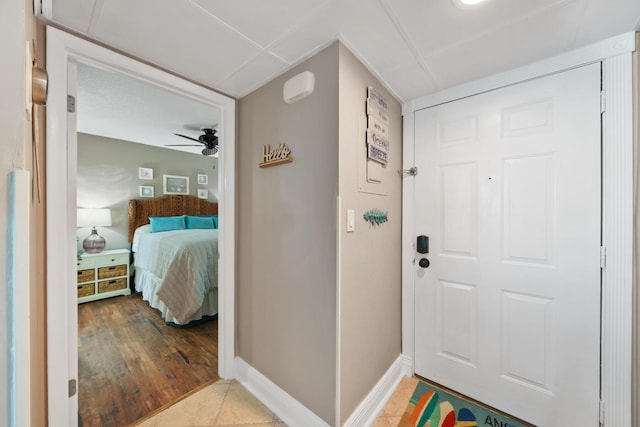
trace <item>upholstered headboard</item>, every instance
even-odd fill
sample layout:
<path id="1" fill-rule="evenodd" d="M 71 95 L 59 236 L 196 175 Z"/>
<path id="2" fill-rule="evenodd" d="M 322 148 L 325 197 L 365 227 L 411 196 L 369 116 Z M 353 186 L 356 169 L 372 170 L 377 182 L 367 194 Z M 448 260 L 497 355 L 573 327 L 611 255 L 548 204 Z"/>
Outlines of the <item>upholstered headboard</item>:
<path id="1" fill-rule="evenodd" d="M 149 216 L 197 215 L 210 214 L 218 214 L 218 204 L 190 195 L 168 195 L 162 197 L 151 199 L 134 199 L 129 201 L 128 212 L 128 241 L 132 243 L 134 233 L 137 227 L 150 223 Z"/>

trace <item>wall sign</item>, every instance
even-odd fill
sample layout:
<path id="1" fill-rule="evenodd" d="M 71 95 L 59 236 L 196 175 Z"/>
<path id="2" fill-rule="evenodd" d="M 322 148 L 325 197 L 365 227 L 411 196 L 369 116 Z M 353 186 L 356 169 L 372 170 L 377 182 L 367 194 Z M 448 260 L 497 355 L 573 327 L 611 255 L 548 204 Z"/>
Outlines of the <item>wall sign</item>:
<path id="1" fill-rule="evenodd" d="M 367 135 L 367 159 L 387 166 L 389 154 L 389 139 L 388 141 L 389 131 L 388 126 L 389 122 L 388 105 L 383 96 L 371 87 L 368 87 L 367 106 L 368 123 L 366 135 Z"/>
<path id="2" fill-rule="evenodd" d="M 367 113 L 371 118 L 371 116 L 385 124 L 389 124 L 388 105 L 386 101 L 383 96 L 374 89 L 372 87 L 368 87 L 367 108 Z"/>
<path id="3" fill-rule="evenodd" d="M 259 165 L 259 167 L 264 168 L 278 165 L 280 164 L 292 162 L 293 160 L 290 156 L 291 151 L 285 144 L 279 143 L 272 151 L 269 144 L 263 146 L 262 161 Z"/>

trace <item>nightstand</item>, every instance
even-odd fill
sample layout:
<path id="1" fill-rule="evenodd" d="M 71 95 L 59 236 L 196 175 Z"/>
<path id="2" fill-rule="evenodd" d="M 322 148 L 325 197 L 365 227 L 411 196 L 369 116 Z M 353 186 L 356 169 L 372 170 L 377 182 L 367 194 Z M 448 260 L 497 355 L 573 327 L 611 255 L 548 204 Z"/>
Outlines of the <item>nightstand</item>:
<path id="1" fill-rule="evenodd" d="M 129 267 L 130 251 L 126 249 L 117 249 L 115 250 L 105 250 L 98 254 L 91 254 L 83 253 L 77 261 L 77 289 L 78 303 L 82 303 L 114 296 L 123 295 L 129 295 L 131 292 L 129 288 Z"/>

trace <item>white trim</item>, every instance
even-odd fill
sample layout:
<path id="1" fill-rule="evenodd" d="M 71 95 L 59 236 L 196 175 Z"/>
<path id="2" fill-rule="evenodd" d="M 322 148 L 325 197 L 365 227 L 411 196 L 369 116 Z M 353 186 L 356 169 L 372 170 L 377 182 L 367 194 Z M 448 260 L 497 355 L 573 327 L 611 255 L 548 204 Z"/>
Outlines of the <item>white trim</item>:
<path id="1" fill-rule="evenodd" d="M 404 169 L 413 166 L 415 141 L 413 123 L 415 112 L 421 109 L 591 63 L 604 61 L 604 84 L 607 110 L 603 116 L 603 180 L 603 237 L 607 252 L 607 267 L 603 270 L 602 355 L 602 398 L 605 403 L 605 425 L 613 427 L 629 427 L 631 423 L 631 370 L 632 238 L 632 116 L 631 52 L 635 49 L 635 33 L 627 33 L 586 47 L 514 70 L 462 85 L 403 104 L 404 125 L 403 158 Z M 403 185 L 403 355 L 413 360 L 415 351 L 414 308 L 415 271 L 413 266 L 415 233 L 413 215 L 415 207 L 413 180 L 405 177 Z"/>
<path id="2" fill-rule="evenodd" d="M 633 150 L 632 57 L 631 52 L 604 60 L 604 76 L 603 85 L 606 109 L 603 122 L 603 244 L 607 253 L 606 265 L 603 271 L 602 314 L 602 397 L 604 405 L 604 426 L 631 426 L 632 348 L 632 313 L 633 207 Z"/>
<path id="3" fill-rule="evenodd" d="M 402 368 L 404 375 L 410 377 L 414 375 L 414 364 L 413 357 L 410 357 L 405 355 L 401 355 L 402 359 Z"/>
<path id="4" fill-rule="evenodd" d="M 415 335 L 414 295 L 415 255 L 415 241 L 416 237 L 414 207 L 415 177 L 410 175 L 403 175 L 402 182 L 402 297 L 402 355 L 410 361 L 410 375 L 414 374 L 414 366 L 413 362 L 415 351 L 414 343 Z M 403 171 L 415 166 L 415 149 L 414 140 L 415 136 L 414 113 L 403 115 Z M 422 173 L 419 169 L 417 173 Z"/>
<path id="5" fill-rule="evenodd" d="M 408 102 L 403 105 L 403 115 L 407 116 L 418 110 L 506 86 L 566 70 L 579 66 L 601 61 L 602 59 L 633 51 L 635 44 L 635 34 L 631 32 L 607 39 L 588 46 L 530 64 L 522 67 L 450 88 L 443 91 Z"/>
<path id="6" fill-rule="evenodd" d="M 83 62 L 142 80 L 178 94 L 222 109 L 222 125 L 220 136 L 224 142 L 220 149 L 221 159 L 219 170 L 219 201 L 221 205 L 219 242 L 220 248 L 219 279 L 219 376 L 229 379 L 235 376 L 235 191 L 235 100 L 119 54 L 51 27 L 47 27 L 47 68 L 50 77 L 47 114 L 47 254 L 48 419 L 51 427 L 77 425 L 77 394 L 71 399 L 67 398 L 68 380 L 77 377 L 77 331 L 75 287 L 67 285 L 75 282 L 76 160 L 76 147 L 73 138 L 67 141 L 67 117 L 66 106 L 68 89 L 74 86 L 67 83 L 67 77 L 73 68 L 69 64 Z"/>
<path id="7" fill-rule="evenodd" d="M 342 199 L 339 195 L 337 198 L 337 212 L 336 249 L 336 327 L 336 369 L 335 376 L 336 380 L 335 387 L 335 416 L 334 425 L 339 426 L 341 422 L 341 359 L 341 316 L 342 310 L 341 300 L 342 284 L 341 280 L 342 268 L 341 257 L 343 220 L 342 215 Z"/>
<path id="8" fill-rule="evenodd" d="M 238 381 L 259 400 L 281 419 L 286 424 L 290 426 L 321 427 L 328 427 L 329 425 L 309 409 L 271 381 L 266 377 L 239 357 L 237 357 L 235 370 Z"/>
<path id="9" fill-rule="evenodd" d="M 404 373 L 405 359 L 403 356 L 399 356 L 392 364 L 388 370 L 350 416 L 342 427 L 356 427 L 373 425 L 378 415 L 382 410 L 387 402 L 390 398 L 405 375 Z"/>
<path id="10" fill-rule="evenodd" d="M 29 255 L 30 235 L 29 231 L 31 186 L 30 172 L 22 170 L 13 170 L 10 175 L 10 197 L 13 203 L 8 207 L 11 211 L 8 225 L 12 227 L 9 231 L 11 258 L 9 281 L 9 291 L 12 298 L 10 309 L 11 318 L 9 319 L 10 331 L 10 341 L 9 345 L 10 359 L 9 381 L 10 389 L 9 425 L 14 427 L 31 425 L 31 389 L 30 366 L 31 361 L 30 336 L 30 276 Z"/>

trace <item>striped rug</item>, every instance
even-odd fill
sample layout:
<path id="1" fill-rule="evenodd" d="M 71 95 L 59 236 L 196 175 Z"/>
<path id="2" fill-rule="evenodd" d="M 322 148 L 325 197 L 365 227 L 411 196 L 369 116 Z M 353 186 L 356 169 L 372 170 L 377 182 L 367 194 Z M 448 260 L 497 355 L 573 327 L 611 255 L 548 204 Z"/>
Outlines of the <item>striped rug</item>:
<path id="1" fill-rule="evenodd" d="M 478 426 L 505 427 L 531 427 L 531 425 L 493 411 L 456 395 L 451 394 L 435 386 L 419 381 L 415 389 L 398 427 L 474 427 Z"/>

